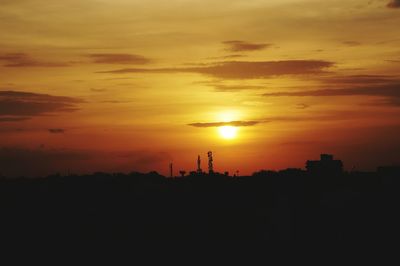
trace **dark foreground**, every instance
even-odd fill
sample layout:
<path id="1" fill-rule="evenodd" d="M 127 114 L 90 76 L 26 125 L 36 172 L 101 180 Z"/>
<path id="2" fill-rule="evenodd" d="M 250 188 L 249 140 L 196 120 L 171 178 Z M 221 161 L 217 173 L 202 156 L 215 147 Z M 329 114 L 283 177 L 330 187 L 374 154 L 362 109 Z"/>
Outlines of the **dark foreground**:
<path id="1" fill-rule="evenodd" d="M 32 250 L 35 258 L 47 258 L 51 255 L 56 255 L 56 262 L 74 258 L 78 253 L 95 259 L 126 260 L 135 261 L 140 257 L 149 262 L 156 260 L 170 262 L 188 257 L 187 265 L 201 261 L 210 262 L 211 258 L 219 257 L 222 264 L 234 259 L 248 264 L 251 260 L 308 260 L 321 256 L 321 265 L 348 254 L 355 260 L 374 260 L 381 262 L 386 259 L 396 257 L 400 240 L 400 176 L 396 173 L 356 173 L 333 176 L 326 175 L 312 176 L 300 171 L 288 171 L 279 173 L 263 172 L 250 177 L 231 178 L 223 176 L 195 176 L 171 180 L 153 173 L 149 174 L 114 175 L 98 174 L 87 176 L 50 177 L 42 179 L 5 179 L 0 181 L 1 242 L 8 248 L 2 252 L 15 251 L 21 254 Z"/>

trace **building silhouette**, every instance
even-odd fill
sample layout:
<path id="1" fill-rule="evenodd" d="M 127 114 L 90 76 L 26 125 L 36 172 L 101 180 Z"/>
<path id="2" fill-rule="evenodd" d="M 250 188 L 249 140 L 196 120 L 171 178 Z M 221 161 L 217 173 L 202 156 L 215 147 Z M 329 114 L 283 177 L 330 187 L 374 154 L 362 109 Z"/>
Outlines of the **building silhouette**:
<path id="1" fill-rule="evenodd" d="M 343 164 L 341 160 L 334 160 L 334 159 L 333 155 L 327 154 L 321 154 L 320 156 L 320 160 L 309 160 L 306 162 L 306 166 L 307 172 L 314 174 L 339 174 L 343 172 Z"/>

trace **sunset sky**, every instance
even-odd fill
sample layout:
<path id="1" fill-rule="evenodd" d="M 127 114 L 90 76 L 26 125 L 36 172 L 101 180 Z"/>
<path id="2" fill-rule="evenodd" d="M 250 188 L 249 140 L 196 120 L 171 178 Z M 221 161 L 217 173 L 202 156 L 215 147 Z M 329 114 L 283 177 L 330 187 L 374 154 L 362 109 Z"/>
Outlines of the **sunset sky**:
<path id="1" fill-rule="evenodd" d="M 10 176 L 25 175 L 43 175 L 58 172 L 86 173 L 96 171 L 125 172 L 154 170 L 167 175 L 169 162 L 173 162 L 176 174 L 182 169 L 189 171 L 196 169 L 197 154 L 202 156 L 202 168 L 206 170 L 206 152 L 212 149 L 216 170 L 248 174 L 261 169 L 304 168 L 306 159 L 317 159 L 320 153 L 330 153 L 343 160 L 346 169 L 373 170 L 379 165 L 400 164 L 400 0 L 378 0 L 155 0 L 0 0 L 0 173 Z"/>

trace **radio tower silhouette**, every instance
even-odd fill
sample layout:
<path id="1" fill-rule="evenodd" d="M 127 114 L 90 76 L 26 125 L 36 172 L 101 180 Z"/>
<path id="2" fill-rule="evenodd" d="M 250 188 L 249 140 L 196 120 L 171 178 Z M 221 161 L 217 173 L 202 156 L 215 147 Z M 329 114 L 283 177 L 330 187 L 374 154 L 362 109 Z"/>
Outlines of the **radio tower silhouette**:
<path id="1" fill-rule="evenodd" d="M 213 168 L 213 156 L 211 151 L 210 151 L 206 154 L 208 154 L 208 166 L 209 174 L 213 174 L 214 173 Z"/>
<path id="2" fill-rule="evenodd" d="M 170 172 L 170 177 L 173 178 L 173 163 L 170 163 L 169 166 L 170 170 L 169 168 Z"/>

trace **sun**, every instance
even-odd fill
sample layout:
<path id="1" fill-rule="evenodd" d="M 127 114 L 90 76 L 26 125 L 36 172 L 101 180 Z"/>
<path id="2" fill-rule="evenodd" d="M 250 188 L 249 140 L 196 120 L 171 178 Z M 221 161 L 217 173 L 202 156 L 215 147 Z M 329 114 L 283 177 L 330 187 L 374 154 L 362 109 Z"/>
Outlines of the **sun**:
<path id="1" fill-rule="evenodd" d="M 223 127 L 219 127 L 218 130 L 221 137 L 225 139 L 234 139 L 237 135 L 237 127 L 231 126 L 221 126 Z"/>

